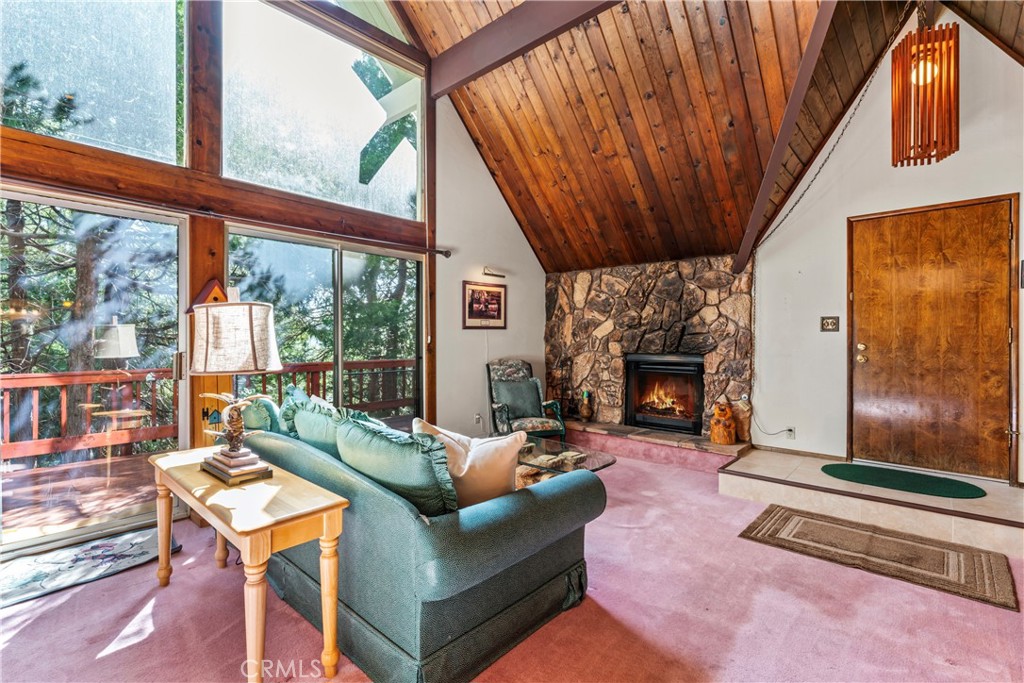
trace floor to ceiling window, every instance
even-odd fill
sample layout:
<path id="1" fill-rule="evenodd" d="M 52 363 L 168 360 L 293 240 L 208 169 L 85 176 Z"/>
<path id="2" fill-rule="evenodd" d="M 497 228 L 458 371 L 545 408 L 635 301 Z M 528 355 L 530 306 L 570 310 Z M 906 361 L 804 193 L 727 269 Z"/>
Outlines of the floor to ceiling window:
<path id="1" fill-rule="evenodd" d="M 179 345 L 180 223 L 171 218 L 25 196 L 6 195 L 0 199 L 0 284 L 4 296 L 0 315 L 0 397 L 2 401 L 2 541 L 5 547 L 44 540 L 55 534 L 72 535 L 127 518 L 153 516 L 152 473 L 144 455 L 175 449 L 183 426 L 180 391 L 171 370 Z"/>

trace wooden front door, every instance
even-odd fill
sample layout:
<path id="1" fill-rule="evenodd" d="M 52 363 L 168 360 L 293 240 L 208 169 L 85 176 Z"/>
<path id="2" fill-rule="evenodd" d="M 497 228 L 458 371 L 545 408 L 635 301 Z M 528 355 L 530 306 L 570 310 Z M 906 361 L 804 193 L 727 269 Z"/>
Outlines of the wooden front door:
<path id="1" fill-rule="evenodd" d="M 1015 374 L 1016 280 L 1015 223 L 1018 196 L 1005 196 L 849 219 L 850 353 L 850 455 L 856 458 L 1001 479 L 1009 479 L 1016 426 Z"/>

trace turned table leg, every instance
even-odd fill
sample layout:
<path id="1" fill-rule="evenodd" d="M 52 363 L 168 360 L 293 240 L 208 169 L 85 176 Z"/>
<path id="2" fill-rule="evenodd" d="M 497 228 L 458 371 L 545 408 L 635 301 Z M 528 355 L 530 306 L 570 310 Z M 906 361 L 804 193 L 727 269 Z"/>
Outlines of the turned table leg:
<path id="1" fill-rule="evenodd" d="M 255 565 L 246 564 L 244 568 L 246 579 L 244 587 L 244 605 L 246 632 L 246 674 L 248 683 L 261 683 L 264 654 L 266 615 L 266 593 L 267 583 L 265 577 L 267 562 Z"/>
<path id="2" fill-rule="evenodd" d="M 172 501 L 169 488 L 158 482 L 156 486 L 157 490 L 158 556 L 158 566 L 157 575 L 160 586 L 167 586 L 172 572 L 170 557 L 171 535 Z"/>
<path id="3" fill-rule="evenodd" d="M 324 677 L 330 679 L 336 675 L 339 656 L 339 650 L 337 644 L 337 610 L 338 588 L 338 537 L 328 538 L 322 537 L 319 541 L 321 550 L 320 567 L 323 636 L 324 640 L 324 647 L 321 658 L 324 669 Z"/>
<path id="4" fill-rule="evenodd" d="M 218 568 L 225 568 L 227 563 L 226 562 L 228 556 L 227 541 L 223 534 L 218 531 L 216 533 L 216 545 L 215 558 Z"/>

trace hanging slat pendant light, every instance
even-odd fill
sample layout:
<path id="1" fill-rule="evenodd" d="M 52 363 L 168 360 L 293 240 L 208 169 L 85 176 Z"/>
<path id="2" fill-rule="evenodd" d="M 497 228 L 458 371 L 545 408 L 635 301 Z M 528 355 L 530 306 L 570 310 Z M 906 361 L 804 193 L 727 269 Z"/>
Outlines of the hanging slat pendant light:
<path id="1" fill-rule="evenodd" d="M 936 26 L 922 26 L 905 37 L 892 51 L 892 166 L 918 165 L 936 163 L 959 150 L 959 26 L 955 23 Z"/>

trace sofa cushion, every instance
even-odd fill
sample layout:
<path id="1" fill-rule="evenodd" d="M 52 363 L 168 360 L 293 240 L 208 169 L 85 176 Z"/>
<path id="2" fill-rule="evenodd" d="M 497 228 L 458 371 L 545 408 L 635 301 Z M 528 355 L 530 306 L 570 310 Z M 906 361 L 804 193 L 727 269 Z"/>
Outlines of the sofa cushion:
<path id="1" fill-rule="evenodd" d="M 457 494 L 459 507 L 464 508 L 515 491 L 515 476 L 519 451 L 526 439 L 526 434 L 522 432 L 491 438 L 473 438 L 437 427 L 418 418 L 413 418 L 413 433 L 431 434 L 445 444 L 449 471 Z"/>
<path id="2" fill-rule="evenodd" d="M 438 516 L 457 509 L 457 495 L 448 469 L 445 445 L 432 436 L 425 434 L 409 434 L 370 422 L 350 418 L 342 421 L 337 427 L 337 449 L 343 462 L 384 487 L 401 496 L 414 505 L 425 516 Z"/>
<path id="3" fill-rule="evenodd" d="M 285 390 L 286 396 L 280 407 L 280 422 L 284 433 L 293 438 L 299 438 L 294 423 L 294 416 L 300 405 L 309 401 L 309 398 L 307 394 L 293 385 L 289 385 Z"/>
<path id="4" fill-rule="evenodd" d="M 251 404 L 243 409 L 242 414 L 244 426 L 247 430 L 259 430 L 277 433 L 281 431 L 279 408 L 272 400 L 265 398 L 251 399 Z"/>
<path id="5" fill-rule="evenodd" d="M 327 453 L 336 458 L 340 458 L 337 443 L 337 433 L 338 427 L 347 417 L 331 404 L 319 403 L 311 400 L 297 405 L 293 420 L 298 439 Z"/>
<path id="6" fill-rule="evenodd" d="M 540 395 L 535 384 L 529 380 L 520 381 L 505 381 L 495 382 L 493 386 L 494 398 L 496 402 L 507 405 L 509 409 L 509 417 L 513 419 L 525 417 L 534 417 L 543 415 L 541 404 Z"/>

